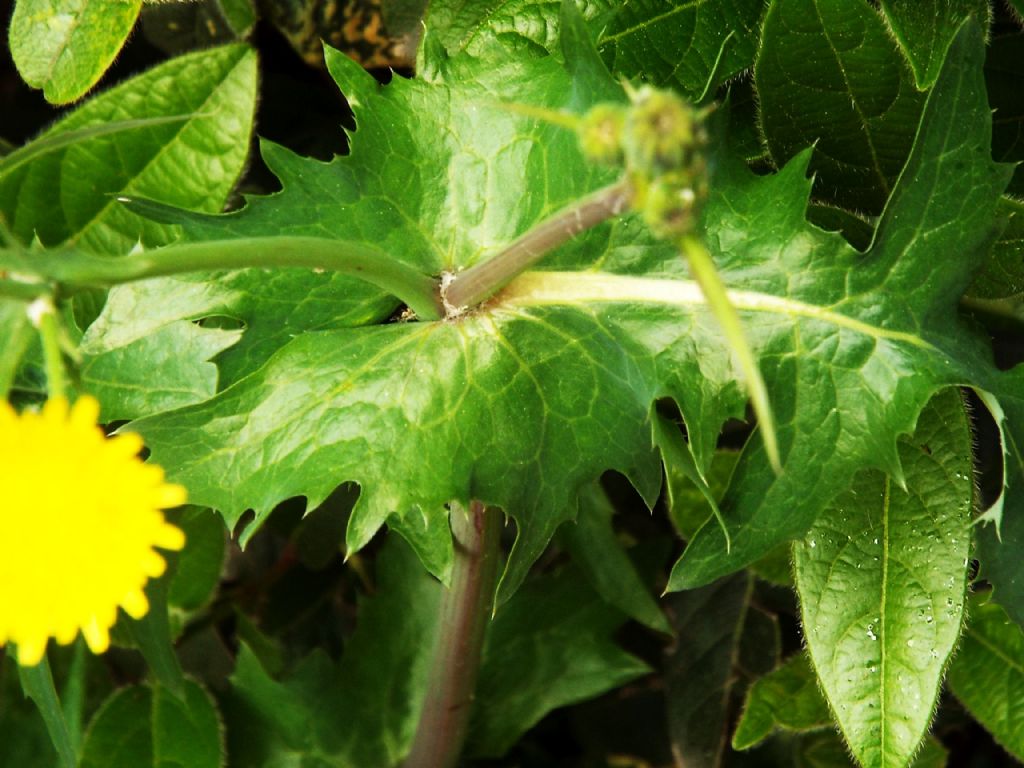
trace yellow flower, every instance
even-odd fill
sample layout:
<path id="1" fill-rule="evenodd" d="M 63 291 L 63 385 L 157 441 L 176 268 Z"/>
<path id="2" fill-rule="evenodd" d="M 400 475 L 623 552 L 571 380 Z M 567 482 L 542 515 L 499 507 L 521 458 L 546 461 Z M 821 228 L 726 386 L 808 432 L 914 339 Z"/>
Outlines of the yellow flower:
<path id="1" fill-rule="evenodd" d="M 161 576 L 166 563 L 153 547 L 179 551 L 184 545 L 184 533 L 164 520 L 162 509 L 183 504 L 187 498 L 183 486 L 165 483 L 162 468 L 144 463 L 137 457 L 143 442 L 133 433 L 107 439 L 96 425 L 100 409 L 95 398 L 81 397 L 70 410 L 63 397 L 48 401 L 40 412 L 18 414 L 5 402 L 0 400 L 0 645 L 10 641 L 17 645 L 19 663 L 30 667 L 42 660 L 49 637 L 68 645 L 80 630 L 92 652 L 101 653 L 109 646 L 109 630 L 115 622 L 118 606 L 137 619 L 149 610 L 143 589 L 148 578 Z"/>

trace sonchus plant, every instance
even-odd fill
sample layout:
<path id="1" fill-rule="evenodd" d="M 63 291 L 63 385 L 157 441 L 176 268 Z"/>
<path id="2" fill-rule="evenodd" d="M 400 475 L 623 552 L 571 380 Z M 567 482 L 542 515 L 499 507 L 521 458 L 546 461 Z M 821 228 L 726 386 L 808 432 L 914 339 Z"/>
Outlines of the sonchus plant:
<path id="1" fill-rule="evenodd" d="M 347 155 L 317 161 L 264 139 L 259 153 L 281 188 L 226 202 L 245 166 L 257 95 L 257 56 L 245 41 L 175 57 L 94 97 L 0 161 L 0 458 L 0 524 L 4 525 L 0 625 L 11 667 L 43 718 L 5 705 L 18 686 L 0 679 L 0 755 L 21 765 L 49 737 L 61 766 L 409 766 L 568 764 L 537 723 L 570 705 L 579 753 L 635 765 L 858 764 L 870 768 L 944 764 L 943 682 L 980 725 L 954 725 L 1024 758 L 1024 578 L 1024 366 L 994 365 L 991 332 L 1020 331 L 1020 204 L 1003 193 L 1015 184 L 1013 146 L 994 136 L 985 80 L 987 3 L 954 1 L 924 16 L 907 4 L 796 0 L 658 4 L 434 2 L 425 16 L 415 75 L 381 82 L 328 46 L 324 64 L 355 116 Z M 601 726 L 602 717 L 638 724 L 628 740 Z M 777 585 L 793 586 L 800 608 L 789 607 Z M 975 442 L 991 452 L 987 467 L 974 459 Z"/>

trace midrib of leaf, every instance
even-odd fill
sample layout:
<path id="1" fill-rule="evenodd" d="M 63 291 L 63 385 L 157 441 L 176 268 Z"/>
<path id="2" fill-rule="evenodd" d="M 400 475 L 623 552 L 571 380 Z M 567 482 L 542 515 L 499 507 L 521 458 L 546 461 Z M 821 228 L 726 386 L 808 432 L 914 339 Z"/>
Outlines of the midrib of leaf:
<path id="1" fill-rule="evenodd" d="M 851 103 L 860 120 L 865 138 L 871 154 L 873 169 L 886 196 L 890 195 L 891 189 L 880 166 L 873 138 L 865 116 L 855 96 L 854 91 L 848 79 L 844 64 L 838 50 L 834 44 L 828 28 L 822 17 L 817 0 L 813 0 L 813 5 L 824 37 L 835 58 L 846 89 L 851 98 Z"/>
<path id="2" fill-rule="evenodd" d="M 578 305 L 588 303 L 637 303 L 685 306 L 707 304 L 702 292 L 696 281 L 637 277 L 599 273 L 559 272 L 531 272 L 520 276 L 497 296 L 497 307 L 521 307 L 545 305 Z M 905 343 L 932 352 L 939 352 L 934 346 L 914 334 L 877 327 L 840 313 L 794 300 L 752 291 L 728 290 L 729 299 L 737 309 L 794 317 L 802 317 L 828 323 L 875 338 Z"/>
<path id="3" fill-rule="evenodd" d="M 599 47 L 609 42 L 612 42 L 669 18 L 683 11 L 698 7 L 705 4 L 707 0 L 691 0 L 691 2 L 682 4 L 674 7 L 674 8 L 659 15 L 654 16 L 635 26 L 628 28 L 609 36 L 602 36 L 597 43 Z"/>
<path id="4" fill-rule="evenodd" d="M 886 474 L 883 485 L 882 528 L 881 590 L 879 614 L 879 645 L 880 654 L 879 665 L 880 681 L 879 692 L 880 732 L 880 755 L 885 761 L 887 728 L 886 709 L 888 690 L 887 666 L 888 658 L 886 642 L 886 634 L 887 619 L 886 614 L 889 578 L 889 554 L 890 544 L 889 523 L 891 499 L 891 477 Z"/>
<path id="5" fill-rule="evenodd" d="M 176 144 L 181 134 L 193 124 L 194 120 L 189 120 L 181 124 L 156 153 L 143 165 L 124 188 L 123 191 L 130 191 L 131 183 L 146 172 L 163 154 L 171 150 L 172 145 Z M 197 119 L 203 119 L 203 109 L 214 97 L 220 90 L 229 76 L 234 72 L 249 50 L 245 50 L 239 58 L 232 63 L 215 87 L 211 90 L 198 109 L 193 112 Z M 102 216 L 108 210 L 114 205 L 121 205 L 115 197 L 109 197 L 107 203 L 103 206 L 72 235 L 72 239 L 75 239 L 95 224 Z"/>

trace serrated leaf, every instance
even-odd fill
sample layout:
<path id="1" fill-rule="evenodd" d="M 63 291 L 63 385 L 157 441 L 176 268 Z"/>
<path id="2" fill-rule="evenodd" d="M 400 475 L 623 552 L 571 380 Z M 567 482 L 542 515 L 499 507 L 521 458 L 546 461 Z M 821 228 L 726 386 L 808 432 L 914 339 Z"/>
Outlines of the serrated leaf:
<path id="1" fill-rule="evenodd" d="M 725 733 L 732 689 L 736 676 L 736 659 L 753 586 L 750 574 L 740 573 L 705 587 L 668 596 L 666 602 L 676 634 L 675 643 L 667 655 L 664 680 L 667 718 L 673 753 L 678 763 L 695 768 L 716 768 L 720 763 L 726 740 Z"/>
<path id="2" fill-rule="evenodd" d="M 651 441 L 651 405 L 657 397 L 672 396 L 680 406 L 697 466 L 705 471 L 723 421 L 743 414 L 743 390 L 726 344 L 675 250 L 652 240 L 636 218 L 629 217 L 570 242 L 548 257 L 542 271 L 522 275 L 483 309 L 448 323 L 397 323 L 296 335 L 254 373 L 205 403 L 136 422 L 158 462 L 202 504 L 219 509 L 232 526 L 251 507 L 258 525 L 279 500 L 303 495 L 313 507 L 343 481 L 359 482 L 362 494 L 350 520 L 346 545 L 357 550 L 385 521 L 408 538 L 429 568 L 442 576 L 451 562 L 446 503 L 478 498 L 514 516 L 520 532 L 502 587 L 507 598 L 560 523 L 575 517 L 578 489 L 610 468 L 625 473 L 652 503 L 662 474 Z M 895 437 L 912 429 L 920 408 L 943 386 L 984 378 L 991 369 L 982 341 L 956 319 L 955 306 L 990 241 L 996 200 L 1009 174 L 988 156 L 989 115 L 980 78 L 982 39 L 976 27 L 961 32 L 931 98 L 916 148 L 867 256 L 805 222 L 807 153 L 774 176 L 757 178 L 723 151 L 703 223 L 704 236 L 752 336 L 779 420 L 784 472 L 776 477 L 755 440 L 741 459 L 722 507 L 731 518 L 732 549 L 727 552 L 721 531 L 704 526 L 673 575 L 672 588 L 697 585 L 741 567 L 806 529 L 831 494 L 865 464 L 898 472 Z M 493 94 L 547 108 L 587 107 L 559 64 L 549 57 L 482 67 L 471 57 L 453 57 L 434 82 L 397 79 L 383 89 L 345 58 L 329 53 L 328 64 L 358 111 L 351 156 L 326 164 L 304 160 L 276 147 L 265 151 L 285 190 L 220 220 L 183 218 L 185 238 L 222 240 L 286 233 L 381 244 L 396 258 L 429 274 L 477 263 L 544 216 L 610 180 L 607 170 L 588 167 L 571 135 L 496 104 Z M 428 180 L 447 178 L 445 195 L 434 195 Z M 588 91 L 591 100 L 621 97 Z"/>
<path id="3" fill-rule="evenodd" d="M 1000 397 L 1009 397 L 1015 386 L 993 370 L 989 359 L 972 359 L 985 342 L 971 339 L 971 333 L 956 317 L 955 303 L 985 256 L 992 230 L 992 214 L 1009 169 L 992 163 L 989 156 L 989 112 L 980 75 L 983 47 L 980 31 L 967 24 L 952 45 L 942 72 L 930 94 L 913 151 L 880 220 L 870 251 L 862 256 L 842 242 L 837 249 L 855 262 L 840 271 L 850 282 L 830 285 L 829 273 L 843 262 L 824 254 L 836 241 L 804 231 L 817 245 L 808 245 L 820 262 L 809 268 L 818 300 L 829 294 L 842 303 L 844 316 L 871 317 L 873 344 L 868 357 L 848 332 L 801 325 L 800 350 L 834 349 L 838 357 L 803 354 L 782 357 L 776 370 L 766 369 L 766 379 L 786 378 L 785 390 L 769 383 L 784 445 L 792 417 L 818 442 L 794 442 L 781 476 L 772 476 L 756 441 L 748 444 L 722 505 L 733 536 L 730 552 L 718 527 L 706 524 L 693 539 L 671 575 L 670 589 L 699 585 L 754 560 L 796 529 L 806 530 L 830 496 L 853 479 L 847 461 L 855 451 L 862 466 L 871 465 L 898 478 L 902 472 L 893 437 L 912 432 L 917 415 L 944 380 L 949 386 L 986 378 Z M 939 239 L 956 231 L 966 247 L 932 251 Z M 847 385 L 858 389 L 859 406 L 846 402 Z M 969 261 L 947 259 L 941 254 L 973 252 Z M 846 385 L 834 379 L 855 369 L 860 372 Z M 911 309 L 927 292 L 934 304 Z M 947 372 L 961 364 L 966 366 L 960 376 L 947 377 Z M 885 338 L 897 327 L 904 327 L 909 335 Z M 879 291 L 897 300 L 888 310 Z M 790 415 L 791 397 L 796 397 L 802 406 Z M 908 313 L 921 319 L 911 331 Z M 905 369 L 911 357 L 920 361 Z"/>
<path id="4" fill-rule="evenodd" d="M 816 194 L 844 207 L 875 213 L 881 210 L 910 151 L 924 98 L 915 89 L 912 77 L 876 11 L 864 0 L 773 0 L 765 19 L 755 73 L 762 131 L 773 159 L 780 165 L 805 147 L 816 144 L 812 168 L 817 175 Z"/>
<path id="5" fill-rule="evenodd" d="M 807 645 L 822 685 L 853 754 L 865 768 L 902 768 L 910 762 L 928 728 L 941 683 L 943 669 L 960 633 L 970 544 L 969 526 L 973 491 L 971 437 L 960 392 L 950 389 L 937 396 L 921 414 L 914 437 L 900 441 L 900 456 L 905 473 L 906 491 L 897 487 L 892 479 L 877 471 L 859 474 L 850 490 L 837 497 L 794 549 L 794 566 Z"/>
<path id="6" fill-rule="evenodd" d="M 703 0 L 642 0 L 621 5 L 597 39 L 599 48 L 612 71 L 628 78 L 638 78 L 659 86 L 672 86 L 694 100 L 714 91 L 718 85 L 753 65 L 759 37 L 759 23 L 764 10 L 764 0 L 729 0 L 722 2 Z"/>
<path id="7" fill-rule="evenodd" d="M 213 698 L 198 684 L 189 680 L 186 684 L 184 700 L 179 700 L 161 687 L 133 686 L 121 689 L 111 695 L 95 715 L 87 732 L 79 768 L 164 768 L 168 766 L 187 766 L 191 768 L 221 768 L 225 765 L 222 745 L 220 720 Z"/>
<path id="8" fill-rule="evenodd" d="M 947 679 L 948 686 L 961 702 L 1004 748 L 1019 760 L 1024 760 L 1024 713 L 1019 704 L 1024 698 L 1024 629 L 1010 620 L 1002 607 L 993 602 L 972 608 L 959 649 L 950 666 Z"/>
<path id="9" fill-rule="evenodd" d="M 193 118 L 120 134 L 99 135 L 38 157 L 0 180 L 0 209 L 12 231 L 26 243 L 37 237 L 47 246 L 71 240 L 87 249 L 109 255 L 124 255 L 140 240 L 147 245 L 165 244 L 174 234 L 170 228 L 140 220 L 115 201 L 111 195 L 131 193 L 154 198 L 170 204 L 214 212 L 220 210 L 246 159 L 256 93 L 256 54 L 241 44 L 178 57 L 115 87 L 88 101 L 42 135 L 47 138 L 111 121 L 193 114 Z"/>
<path id="10" fill-rule="evenodd" d="M 911 66 L 917 87 L 921 90 L 929 89 L 938 76 L 946 50 L 961 23 L 972 15 L 982 27 L 988 28 L 991 12 L 988 0 L 885 0 L 881 0 L 881 8 L 896 40 Z"/>
<path id="11" fill-rule="evenodd" d="M 20 74 L 30 86 L 42 89 L 47 100 L 55 104 L 64 104 L 78 99 L 96 83 L 117 55 L 134 25 L 143 0 L 17 0 L 8 36 L 11 55 Z"/>
<path id="12" fill-rule="evenodd" d="M 803 652 L 791 658 L 775 670 L 755 682 L 748 691 L 743 713 L 732 739 L 733 749 L 745 750 L 757 745 L 778 729 L 800 732 L 822 729 L 833 726 L 833 720 L 826 701 L 819 690 L 817 677 L 808 657 Z"/>
<path id="13" fill-rule="evenodd" d="M 663 612 L 618 539 L 613 526 L 614 509 L 604 490 L 597 483 L 580 492 L 580 513 L 575 524 L 568 525 L 562 530 L 563 539 L 575 562 L 601 597 L 623 613 L 653 629 L 667 633 L 672 631 Z"/>

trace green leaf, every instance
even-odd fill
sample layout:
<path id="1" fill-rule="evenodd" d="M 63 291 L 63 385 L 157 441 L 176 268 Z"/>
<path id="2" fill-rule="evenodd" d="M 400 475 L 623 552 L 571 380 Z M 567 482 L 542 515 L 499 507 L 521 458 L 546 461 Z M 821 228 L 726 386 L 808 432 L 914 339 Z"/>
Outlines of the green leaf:
<path id="1" fill-rule="evenodd" d="M 146 585 L 145 592 L 149 605 L 147 613 L 140 619 L 126 618 L 123 623 L 123 630 L 143 656 L 154 678 L 160 685 L 160 690 L 175 696 L 183 703 L 188 699 L 187 682 L 174 648 L 169 616 L 168 587 L 166 578 L 151 579 Z"/>
<path id="2" fill-rule="evenodd" d="M 172 522 L 185 532 L 187 545 L 177 556 L 177 562 L 168 587 L 168 600 L 173 611 L 186 613 L 198 610 L 209 600 L 219 581 L 226 553 L 224 526 L 211 510 L 198 507 L 188 506 Z"/>
<path id="3" fill-rule="evenodd" d="M 56 104 L 64 104 L 78 99 L 96 83 L 112 62 L 127 38 L 140 11 L 142 0 L 17 0 L 8 36 L 10 51 L 19 72 L 30 86 L 43 89 L 46 100 Z"/>
<path id="4" fill-rule="evenodd" d="M 307 659 L 286 679 L 278 683 L 267 674 L 252 653 L 243 651 L 232 680 L 234 696 L 246 704 L 246 731 L 257 721 L 263 745 L 243 763 L 236 757 L 232 763 L 269 767 L 286 764 L 284 755 L 321 757 L 332 765 L 389 767 L 399 764 L 411 742 L 423 700 L 437 618 L 440 585 L 423 570 L 412 551 L 397 537 L 391 536 L 376 561 L 377 595 L 360 603 L 357 629 L 345 646 L 345 655 L 338 666 L 319 653 Z"/>
<path id="5" fill-rule="evenodd" d="M 723 3 L 704 0 L 642 0 L 621 5 L 598 39 L 599 48 L 612 71 L 628 78 L 638 78 L 655 85 L 675 87 L 694 101 L 714 90 L 718 85 L 753 65 L 759 37 L 759 23 L 765 7 L 762 0 L 729 0 Z"/>
<path id="6" fill-rule="evenodd" d="M 1024 90 L 1024 74 L 1021 70 L 1019 63 L 1024 53 L 1024 31 L 997 37 L 990 41 L 986 59 L 985 71 L 990 103 L 995 112 L 993 130 L 993 158 L 1005 162 L 1019 162 L 1024 160 L 1024 100 L 1021 95 Z M 1019 166 L 1007 191 L 1019 197 L 1024 194 L 1024 170 Z"/>
<path id="7" fill-rule="evenodd" d="M 807 268 L 814 276 L 814 295 L 840 302 L 844 317 L 862 317 L 876 329 L 861 337 L 810 323 L 800 324 L 801 339 L 774 366 L 764 367 L 780 427 L 780 445 L 792 441 L 781 477 L 771 474 L 756 440 L 747 445 L 722 505 L 732 536 L 731 551 L 716 525 L 704 524 L 671 574 L 671 590 L 700 585 L 753 561 L 784 538 L 802 535 L 833 494 L 853 479 L 851 458 L 899 478 L 902 473 L 894 437 L 910 433 L 923 406 L 942 386 L 987 379 L 1000 398 L 1010 398 L 1015 386 L 994 371 L 989 358 L 974 358 L 988 344 L 959 322 L 954 306 L 984 258 L 993 234 L 993 211 L 1010 169 L 993 164 L 988 153 L 990 117 L 980 72 L 984 50 L 980 30 L 968 23 L 950 48 L 943 71 L 930 94 L 913 151 L 879 223 L 871 249 L 864 255 L 816 230 L 803 230 L 813 263 L 789 270 L 789 276 Z M 951 260 L 941 254 L 970 252 L 972 258 Z M 940 248 L 939 241 L 948 236 L 963 244 Z M 784 192 L 760 204 L 777 208 Z M 806 441 L 792 437 L 795 429 L 816 436 Z M 818 356 L 808 350 L 835 350 L 835 355 Z M 928 293 L 930 306 L 912 307 Z M 946 375 L 959 364 L 965 366 L 959 376 Z M 776 177 L 778 184 L 790 173 L 789 166 Z M 907 336 L 887 336 L 899 326 Z M 870 350 L 858 345 L 873 337 Z M 906 325 L 911 315 L 920 318 L 914 325 Z M 794 214 L 802 220 L 803 206 Z"/>
<path id="8" fill-rule="evenodd" d="M 87 732 L 79 768 L 164 768 L 168 766 L 187 766 L 191 768 L 222 768 L 226 765 L 223 752 L 220 720 L 213 698 L 198 684 L 188 680 L 185 689 L 185 699 L 180 701 L 162 687 L 133 686 L 120 689 L 110 696 L 93 718 Z"/>
<path id="9" fill-rule="evenodd" d="M 67 720 L 57 695 L 48 659 L 44 656 L 43 660 L 31 667 L 18 666 L 18 675 L 24 695 L 33 701 L 46 725 L 50 740 L 57 752 L 61 768 L 74 768 L 76 764 L 76 754 Z"/>
<path id="10" fill-rule="evenodd" d="M 774 0 L 764 21 L 760 51 L 754 69 L 760 107 L 760 122 L 772 159 L 780 165 L 808 145 L 816 144 L 812 168 L 817 175 L 816 193 L 841 207 L 876 213 L 882 208 L 911 149 L 923 101 L 879 14 L 864 0 Z"/>
<path id="11" fill-rule="evenodd" d="M 978 550 L 982 577 L 990 581 L 994 588 L 995 600 L 1004 607 L 1010 616 L 1019 626 L 1024 627 L 1024 567 L 1019 553 L 1024 550 L 1024 365 L 1019 365 L 1006 374 L 997 393 L 999 409 L 992 407 L 991 396 L 982 393 L 1002 431 L 1005 455 L 1003 496 L 984 516 L 988 524 L 979 527 Z"/>
<path id="12" fill-rule="evenodd" d="M 60 765 L 59 756 L 50 738 L 43 718 L 35 705 L 26 698 L 21 686 L 14 652 L 0 654 L 0 746 L 0 755 L 7 764 L 14 766 L 29 766 L 43 768 L 53 768 Z M 72 758 L 75 752 L 71 749 Z"/>
<path id="13" fill-rule="evenodd" d="M 905 475 L 906 491 L 879 471 L 859 473 L 850 490 L 837 497 L 794 550 L 794 566 L 807 646 L 824 689 L 852 752 L 865 768 L 904 767 L 914 754 L 929 725 L 941 683 L 944 666 L 959 636 L 963 614 L 967 562 L 970 552 L 970 516 L 973 490 L 971 435 L 960 392 L 951 388 L 937 396 L 921 414 L 914 437 L 900 441 L 900 455 Z"/>
<path id="14" fill-rule="evenodd" d="M 665 675 L 665 697 L 672 749 L 678 763 L 697 768 L 713 768 L 721 762 L 733 686 L 736 679 L 738 650 L 754 582 L 748 574 L 742 573 L 705 587 L 668 596 L 666 602 L 676 634 L 676 641 L 666 658 Z"/>
<path id="15" fill-rule="evenodd" d="M 5 341 L 0 347 L 0 398 L 5 398 L 12 386 L 22 358 L 26 352 L 34 334 L 26 312 L 27 306 L 24 302 L 7 299 L 0 299 L 0 337 Z"/>
<path id="16" fill-rule="evenodd" d="M 357 482 L 362 492 L 348 524 L 346 547 L 355 552 L 385 523 L 407 537 L 430 570 L 443 577 L 452 552 L 445 504 L 479 498 L 514 517 L 520 532 L 501 589 L 507 599 L 560 524 L 576 516 L 578 490 L 610 468 L 625 474 L 652 504 L 662 475 L 652 440 L 651 405 L 660 396 L 677 400 L 697 468 L 705 472 L 724 420 L 744 412 L 744 394 L 729 350 L 675 249 L 654 241 L 636 217 L 595 228 L 549 255 L 540 271 L 522 275 L 484 308 L 449 322 L 401 322 L 325 331 L 302 327 L 257 370 L 206 402 L 134 422 L 158 462 L 202 504 L 219 510 L 232 527 L 249 508 L 256 512 L 244 542 L 280 500 L 302 495 L 313 508 L 343 481 Z M 672 589 L 701 584 L 750 563 L 787 539 L 802 535 L 829 498 L 865 464 L 898 473 L 897 435 L 910 432 L 921 409 L 938 388 L 995 375 L 980 337 L 959 322 L 954 308 L 992 239 L 995 203 L 1009 173 L 988 157 L 989 116 L 979 73 L 984 47 L 977 27 L 961 32 L 933 93 L 916 148 L 867 256 L 807 223 L 807 153 L 774 176 L 756 177 L 722 149 L 702 232 L 750 334 L 776 411 L 785 470 L 776 477 L 756 441 L 746 448 L 723 504 L 733 544 L 728 552 L 722 532 L 705 524 L 674 571 Z M 184 238 L 231 244 L 233 238 L 302 235 L 376 244 L 414 268 L 433 274 L 478 263 L 547 215 L 614 179 L 608 170 L 587 165 L 571 134 L 496 104 L 491 94 L 553 110 L 622 95 L 578 88 L 551 57 L 483 66 L 471 57 L 452 57 L 432 81 L 396 79 L 384 89 L 340 54 L 328 53 L 328 64 L 358 112 L 351 156 L 326 164 L 302 159 L 269 144 L 263 151 L 285 189 L 226 217 L 182 217 Z M 446 195 L 434 195 L 429 179 L 447 178 Z"/>
<path id="17" fill-rule="evenodd" d="M 1000 206 L 1007 216 L 1007 223 L 1001 235 L 992 248 L 991 254 L 982 271 L 971 286 L 968 295 L 984 299 L 997 299 L 1016 298 L 1024 296 L 1024 202 L 1003 197 Z"/>
<path id="18" fill-rule="evenodd" d="M 503 60 L 510 56 L 528 57 L 557 52 L 559 40 L 558 20 L 563 0 L 470 0 L 466 2 L 443 0 L 430 3 L 423 22 L 430 45 L 436 45 L 451 56 L 467 54 L 483 61 L 493 58 Z M 610 0 L 569 0 L 589 20 L 605 18 L 617 5 Z M 429 45 L 425 45 L 420 52 L 421 61 L 417 69 L 422 71 L 424 63 L 431 65 Z M 423 56 L 427 56 L 428 62 L 422 61 Z"/>
<path id="19" fill-rule="evenodd" d="M 949 669 L 947 681 L 950 689 L 971 713 L 994 737 L 1006 750 L 1020 760 L 1024 760 L 1024 713 L 1019 706 L 1024 694 L 1024 630 L 1008 618 L 1002 607 L 993 603 L 974 607 L 971 612 L 960 647 Z"/>
<path id="20" fill-rule="evenodd" d="M 94 97 L 52 127 L 40 138 L 46 142 L 63 133 L 75 132 L 112 121 L 192 115 L 187 121 L 177 119 L 126 133 L 98 134 L 57 151 L 39 155 L 0 180 L 0 210 L 13 232 L 26 243 L 37 237 L 48 247 L 71 239 L 88 250 L 111 255 L 123 255 L 139 242 L 149 245 L 167 243 L 173 236 L 172 228 L 144 222 L 115 201 L 113 195 L 132 193 L 188 208 L 219 212 L 245 161 L 254 111 L 256 87 L 256 56 L 247 46 L 234 45 L 176 58 Z"/>
<path id="21" fill-rule="evenodd" d="M 772 672 L 756 681 L 747 692 L 743 713 L 732 739 L 732 746 L 738 750 L 746 750 L 760 743 L 778 729 L 799 732 L 818 730 L 833 726 L 833 720 L 826 701 L 819 690 L 817 677 L 807 655 L 801 653 L 794 656 Z"/>
<path id="22" fill-rule="evenodd" d="M 475 697 L 466 750 L 468 754 L 485 757 L 500 757 L 531 727 L 551 710 L 591 698 L 618 687 L 650 671 L 645 663 L 618 647 L 611 637 L 624 621 L 624 615 L 597 596 L 576 569 L 564 569 L 556 574 L 545 576 L 524 586 L 506 605 L 500 608 L 489 626 Z"/>
<path id="23" fill-rule="evenodd" d="M 961 23 L 972 15 L 983 28 L 988 28 L 991 12 L 988 0 L 886 0 L 882 0 L 881 9 L 896 40 L 911 66 L 917 87 L 923 91 L 931 87 L 938 76 L 947 47 L 954 37 Z"/>
<path id="24" fill-rule="evenodd" d="M 218 373 L 216 365 L 208 361 L 241 338 L 241 331 L 204 328 L 190 322 L 173 322 L 127 345 L 110 348 L 106 341 L 99 341 L 98 348 L 91 346 L 95 333 L 87 335 L 80 347 L 83 357 L 80 373 L 83 388 L 100 401 L 102 420 L 106 422 L 133 419 L 205 400 L 213 396 L 217 389 Z"/>
<path id="25" fill-rule="evenodd" d="M 566 525 L 562 530 L 564 541 L 575 562 L 586 575 L 591 585 L 603 599 L 630 617 L 654 630 L 671 633 L 669 622 L 616 535 L 613 524 L 614 507 L 599 484 L 593 484 L 580 492 L 580 513 L 575 524 Z"/>

